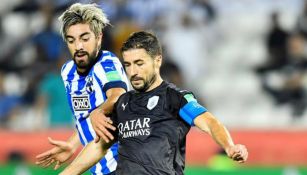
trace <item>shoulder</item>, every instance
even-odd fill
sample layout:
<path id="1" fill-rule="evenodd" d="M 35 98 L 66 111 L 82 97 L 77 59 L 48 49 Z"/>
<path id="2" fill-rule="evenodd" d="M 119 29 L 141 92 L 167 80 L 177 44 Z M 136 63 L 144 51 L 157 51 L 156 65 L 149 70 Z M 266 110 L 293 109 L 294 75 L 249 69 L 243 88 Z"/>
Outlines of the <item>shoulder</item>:
<path id="1" fill-rule="evenodd" d="M 186 90 L 179 88 L 173 84 L 169 83 L 168 83 L 166 95 L 166 98 L 169 103 L 177 109 L 179 109 L 180 106 L 182 106 L 187 103 L 191 101 L 197 101 L 196 98 L 192 92 L 188 90 Z"/>
<path id="2" fill-rule="evenodd" d="M 136 91 L 135 90 L 131 90 L 126 92 L 120 96 L 120 99 L 125 99 L 129 98 L 134 95 L 135 95 Z"/>
<path id="3" fill-rule="evenodd" d="M 61 75 L 64 80 L 66 76 L 67 77 L 71 75 L 69 74 L 74 74 L 76 67 L 73 60 L 70 60 L 65 63 L 63 65 L 61 69 Z"/>
<path id="4" fill-rule="evenodd" d="M 119 58 L 113 53 L 109 51 L 105 50 L 103 50 L 102 53 L 101 57 L 99 58 L 99 62 L 119 62 Z"/>
<path id="5" fill-rule="evenodd" d="M 121 65 L 121 63 L 118 57 L 113 53 L 109 51 L 105 50 L 103 50 L 101 55 L 99 59 L 95 65 L 94 67 L 95 71 L 96 69 L 100 69 L 101 67 L 102 66 L 105 70 L 105 66 L 106 67 L 112 68 L 112 66 Z"/>
<path id="6" fill-rule="evenodd" d="M 130 91 L 123 93 L 125 94 L 120 95 L 116 103 L 115 102 L 116 106 L 118 104 L 124 103 L 122 102 L 127 102 L 134 93 L 136 91 L 132 90 Z"/>
<path id="7" fill-rule="evenodd" d="M 167 87 L 166 88 L 168 95 L 174 95 L 180 97 L 182 97 L 186 95 L 187 94 L 192 94 L 192 92 L 187 90 L 182 89 L 171 83 L 167 82 L 166 83 Z"/>

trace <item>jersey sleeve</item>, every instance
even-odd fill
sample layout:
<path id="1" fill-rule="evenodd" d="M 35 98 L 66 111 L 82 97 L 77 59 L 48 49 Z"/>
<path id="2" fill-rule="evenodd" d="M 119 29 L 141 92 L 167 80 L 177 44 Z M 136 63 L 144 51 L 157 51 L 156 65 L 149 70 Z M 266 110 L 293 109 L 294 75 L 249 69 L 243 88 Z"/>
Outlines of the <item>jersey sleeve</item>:
<path id="1" fill-rule="evenodd" d="M 100 82 L 104 92 L 105 92 L 109 89 L 114 88 L 122 88 L 126 90 L 127 92 L 128 88 L 128 81 L 125 72 L 121 63 L 117 57 L 113 54 L 109 52 L 108 51 L 109 55 L 108 58 L 104 59 L 100 62 L 98 64 L 95 70 L 95 74 L 96 78 L 98 78 Z"/>
<path id="2" fill-rule="evenodd" d="M 207 112 L 207 109 L 198 103 L 196 98 L 195 97 L 191 92 L 187 91 L 181 91 L 179 92 L 180 94 L 179 115 L 182 119 L 188 123 L 189 125 L 194 126 L 194 119 L 203 113 Z"/>

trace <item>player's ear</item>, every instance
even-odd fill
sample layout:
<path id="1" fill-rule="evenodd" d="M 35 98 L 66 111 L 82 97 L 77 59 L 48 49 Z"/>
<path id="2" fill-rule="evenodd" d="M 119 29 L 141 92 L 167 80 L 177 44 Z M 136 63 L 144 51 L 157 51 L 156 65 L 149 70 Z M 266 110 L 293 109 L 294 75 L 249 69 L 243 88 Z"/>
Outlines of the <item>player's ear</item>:
<path id="1" fill-rule="evenodd" d="M 162 55 L 157 55 L 159 56 L 156 56 L 154 60 L 155 60 L 155 63 L 157 67 L 161 67 L 162 63 Z"/>
<path id="2" fill-rule="evenodd" d="M 101 43 L 102 42 L 103 34 L 102 32 L 98 34 L 97 38 L 99 43 Z"/>

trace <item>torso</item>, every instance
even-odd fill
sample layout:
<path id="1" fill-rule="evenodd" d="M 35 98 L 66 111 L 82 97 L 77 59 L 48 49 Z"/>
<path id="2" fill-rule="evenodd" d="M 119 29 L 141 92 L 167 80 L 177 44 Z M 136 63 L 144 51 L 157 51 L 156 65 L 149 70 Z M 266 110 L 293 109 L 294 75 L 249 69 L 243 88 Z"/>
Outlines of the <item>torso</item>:
<path id="1" fill-rule="evenodd" d="M 72 60 L 68 62 L 63 66 L 62 71 L 62 78 L 64 82 L 65 87 L 68 101 L 70 107 L 74 115 L 76 123 L 76 127 L 78 131 L 80 139 L 83 145 L 85 145 L 92 141 L 96 136 L 88 116 L 95 109 L 103 103 L 107 99 L 106 94 L 105 88 L 111 84 L 114 77 L 113 75 L 117 75 L 118 80 L 124 82 L 122 83 L 128 85 L 128 81 L 121 65 L 117 57 L 110 52 L 104 50 L 95 65 L 90 70 L 87 75 L 82 76 L 77 73 L 76 66 Z M 92 173 L 104 174 L 115 170 L 117 164 L 115 159 L 117 158 L 117 148 L 118 146 L 116 142 L 109 150 L 105 157 L 97 164 L 91 169 Z"/>
<path id="2" fill-rule="evenodd" d="M 117 116 L 115 122 L 118 128 L 119 150 L 119 156 L 120 162 L 117 171 L 118 174 L 147 174 L 144 172 L 151 172 L 148 174 L 183 174 L 185 154 L 185 137 L 191 127 L 181 119 L 178 115 L 180 100 L 180 93 L 173 87 L 169 84 L 164 82 L 161 85 L 149 92 L 143 93 L 128 92 L 119 99 L 116 108 Z"/>

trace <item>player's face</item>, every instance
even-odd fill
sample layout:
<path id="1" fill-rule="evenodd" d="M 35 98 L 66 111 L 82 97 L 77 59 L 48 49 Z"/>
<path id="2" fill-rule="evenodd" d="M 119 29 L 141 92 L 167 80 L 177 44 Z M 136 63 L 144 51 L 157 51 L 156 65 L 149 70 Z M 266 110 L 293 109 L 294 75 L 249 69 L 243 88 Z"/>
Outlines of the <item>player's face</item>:
<path id="1" fill-rule="evenodd" d="M 135 90 L 143 92 L 148 90 L 150 87 L 155 81 L 159 72 L 159 67 L 160 67 L 156 60 L 156 58 L 152 58 L 145 50 L 146 49 L 130 49 L 132 50 L 125 51 L 122 53 L 124 61 L 124 66 L 128 77 L 131 83 L 131 84 Z"/>
<path id="2" fill-rule="evenodd" d="M 66 35 L 67 44 L 70 52 L 77 67 L 78 71 L 84 72 L 85 71 L 90 67 L 95 60 L 98 54 L 100 46 L 102 35 L 102 34 L 97 37 L 95 35 L 91 30 L 89 24 L 84 23 L 86 24 L 79 23 L 68 27 Z"/>

